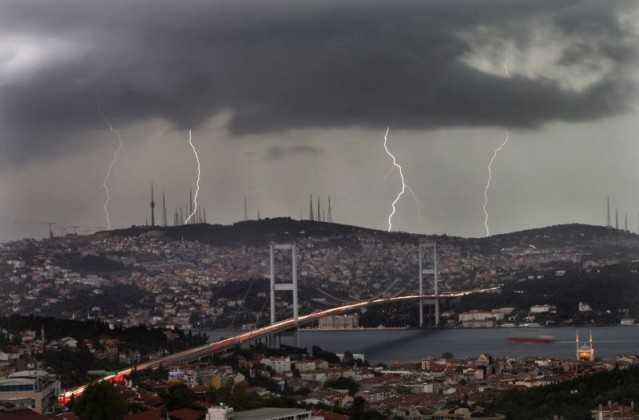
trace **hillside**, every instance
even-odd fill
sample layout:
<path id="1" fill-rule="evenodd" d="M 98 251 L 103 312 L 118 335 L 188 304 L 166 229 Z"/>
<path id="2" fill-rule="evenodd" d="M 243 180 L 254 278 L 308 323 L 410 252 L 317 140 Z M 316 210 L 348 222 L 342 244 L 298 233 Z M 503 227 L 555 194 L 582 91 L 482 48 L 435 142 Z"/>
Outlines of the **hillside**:
<path id="1" fill-rule="evenodd" d="M 159 325 L 204 325 L 213 327 L 264 321 L 265 303 L 268 296 L 269 243 L 296 243 L 298 251 L 297 267 L 300 285 L 301 312 L 306 313 L 340 303 L 418 292 L 419 240 L 437 244 L 439 290 L 445 292 L 504 285 L 504 296 L 511 296 L 523 305 L 543 303 L 548 297 L 535 295 L 532 288 L 523 300 L 513 285 L 523 280 L 556 283 L 569 287 L 594 270 L 639 260 L 639 239 L 637 235 L 606 228 L 576 224 L 547 227 L 485 238 L 464 238 L 379 231 L 346 225 L 279 218 L 243 222 L 228 226 L 203 224 L 161 228 L 142 227 L 100 232 L 93 235 L 18 241 L 0 246 L 0 286 L 5 293 L 0 299 L 5 314 L 37 314 L 62 317 L 97 317 L 119 323 L 153 322 Z M 290 253 L 277 252 L 275 258 L 278 278 L 291 279 Z M 607 307 L 607 301 L 600 304 L 584 291 L 569 300 L 589 299 L 593 305 Z M 622 306 L 634 315 L 637 307 L 632 301 Z M 290 306 L 283 305 L 279 317 L 290 316 Z M 424 265 L 431 266 L 432 253 L 424 252 Z M 426 276 L 425 291 L 433 290 L 432 277 Z M 510 306 L 507 301 L 499 299 L 500 306 Z M 568 308 L 561 314 L 571 316 Z"/>

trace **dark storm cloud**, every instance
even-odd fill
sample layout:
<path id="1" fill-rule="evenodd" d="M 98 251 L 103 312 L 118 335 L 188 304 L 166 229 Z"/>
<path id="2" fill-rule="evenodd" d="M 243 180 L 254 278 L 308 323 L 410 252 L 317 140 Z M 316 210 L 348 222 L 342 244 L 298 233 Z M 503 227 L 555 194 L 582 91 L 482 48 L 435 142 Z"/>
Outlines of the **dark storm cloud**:
<path id="1" fill-rule="evenodd" d="M 456 0 L 420 1 L 340 1 L 302 2 L 290 0 L 187 2 L 161 0 L 76 2 L 62 0 L 55 3 L 9 0 L 0 5 L 0 48 L 10 46 L 8 55 L 0 51 L 0 117 L 3 152 L 0 167 L 32 156 L 60 150 L 65 138 L 86 129 L 104 128 L 95 104 L 96 100 L 115 125 L 155 117 L 170 119 L 179 129 L 195 128 L 206 119 L 222 111 L 231 111 L 230 130 L 235 134 L 313 127 L 356 126 L 427 128 L 459 126 L 500 126 L 534 128 L 551 121 L 586 121 L 624 112 L 635 88 L 626 71 L 637 56 L 633 37 L 618 16 L 635 11 L 634 1 L 541 0 L 532 2 Z M 546 77 L 516 76 L 510 79 L 473 68 L 461 59 L 473 49 L 473 41 L 487 45 L 503 36 L 525 50 L 531 41 L 537 21 L 550 21 L 559 38 L 571 40 L 557 66 L 589 66 L 596 71 L 605 66 L 605 76 L 583 90 L 573 91 Z M 48 48 L 41 63 L 20 65 L 26 46 L 44 45 Z M 478 28 L 489 28 L 497 37 L 482 39 Z M 269 153 L 275 157 L 285 149 Z"/>
<path id="2" fill-rule="evenodd" d="M 321 153 L 320 149 L 310 146 L 306 145 L 302 145 L 284 146 L 275 145 L 268 148 L 265 154 L 265 158 L 268 160 L 276 160 L 281 159 L 290 155 L 317 155 Z"/>

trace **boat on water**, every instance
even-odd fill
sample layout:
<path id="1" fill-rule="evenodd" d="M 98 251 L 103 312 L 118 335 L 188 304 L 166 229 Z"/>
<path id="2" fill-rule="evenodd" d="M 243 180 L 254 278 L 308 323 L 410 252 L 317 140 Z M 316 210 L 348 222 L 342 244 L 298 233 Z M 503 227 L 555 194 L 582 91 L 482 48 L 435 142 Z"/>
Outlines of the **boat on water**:
<path id="1" fill-rule="evenodd" d="M 526 337 L 512 336 L 507 338 L 508 341 L 512 343 L 521 344 L 531 343 L 540 344 L 548 344 L 556 342 L 558 340 L 554 337 L 549 335 L 542 335 L 540 336 L 530 336 Z"/>

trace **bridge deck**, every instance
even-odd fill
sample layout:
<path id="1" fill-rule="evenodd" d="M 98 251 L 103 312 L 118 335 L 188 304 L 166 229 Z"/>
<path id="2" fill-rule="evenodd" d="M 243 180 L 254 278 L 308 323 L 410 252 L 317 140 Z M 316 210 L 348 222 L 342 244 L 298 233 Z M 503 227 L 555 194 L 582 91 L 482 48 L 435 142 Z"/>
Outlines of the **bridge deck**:
<path id="1" fill-rule="evenodd" d="M 492 288 L 461 292 L 451 292 L 443 293 L 438 296 L 433 294 L 423 295 L 413 295 L 375 299 L 370 301 L 359 302 L 325 310 L 298 317 L 297 323 L 293 318 L 281 321 L 274 324 L 257 329 L 211 343 L 206 344 L 147 362 L 142 363 L 119 371 L 100 380 L 112 380 L 130 375 L 133 370 L 157 369 L 160 365 L 167 366 L 179 363 L 193 361 L 210 355 L 214 353 L 223 351 L 265 336 L 273 335 L 286 330 L 305 325 L 324 317 L 332 315 L 339 315 L 362 308 L 384 304 L 423 299 L 425 300 L 434 301 L 438 298 L 452 298 L 477 293 L 483 293 L 497 290 L 499 288 Z M 85 388 L 86 384 L 67 391 L 59 396 L 59 404 L 66 404 L 72 397 L 81 395 Z"/>

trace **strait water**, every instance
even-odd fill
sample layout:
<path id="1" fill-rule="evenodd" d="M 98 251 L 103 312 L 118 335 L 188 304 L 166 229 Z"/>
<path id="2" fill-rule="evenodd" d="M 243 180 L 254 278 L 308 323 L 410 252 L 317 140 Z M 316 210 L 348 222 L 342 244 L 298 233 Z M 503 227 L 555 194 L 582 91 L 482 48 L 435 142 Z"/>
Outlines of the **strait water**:
<path id="1" fill-rule="evenodd" d="M 581 341 L 587 340 L 589 331 L 592 331 L 595 354 L 603 359 L 612 359 L 621 354 L 630 354 L 639 355 L 639 326 L 607 326 L 587 328 L 562 327 L 552 328 L 501 328 L 479 329 L 432 329 L 329 331 L 307 330 L 300 331 L 300 346 L 310 348 L 315 344 L 326 350 L 339 353 L 349 350 L 354 353 L 363 353 L 368 361 L 372 363 L 382 362 L 389 363 L 396 361 L 419 360 L 427 356 L 440 357 L 445 352 L 451 352 L 456 357 L 466 357 L 473 358 L 485 352 L 497 357 L 511 357 L 515 358 L 534 357 L 548 357 L 560 359 L 573 359 L 575 355 L 575 334 L 578 330 Z M 507 337 L 535 337 L 541 335 L 551 335 L 558 341 L 548 344 L 517 344 L 508 342 Z M 236 336 L 241 331 L 223 330 L 206 331 L 211 341 L 224 337 Z M 296 344 L 292 333 L 282 334 L 282 343 L 290 345 Z"/>

